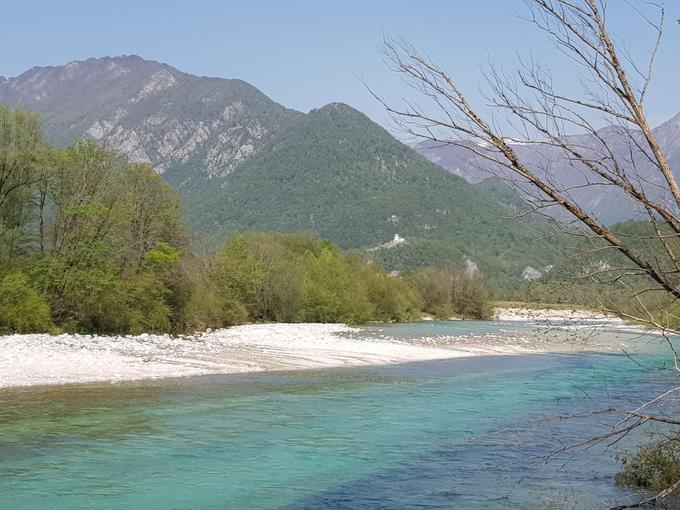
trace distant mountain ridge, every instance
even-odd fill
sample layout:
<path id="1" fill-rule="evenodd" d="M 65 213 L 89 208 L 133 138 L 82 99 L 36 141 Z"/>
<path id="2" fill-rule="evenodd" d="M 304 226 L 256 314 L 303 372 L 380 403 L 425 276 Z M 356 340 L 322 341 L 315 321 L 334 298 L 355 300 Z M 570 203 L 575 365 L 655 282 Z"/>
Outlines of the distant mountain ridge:
<path id="1" fill-rule="evenodd" d="M 560 150 L 543 144 L 515 143 L 515 150 L 522 161 L 540 174 L 542 168 L 548 168 L 558 185 L 574 188 L 570 193 L 590 212 L 608 225 L 638 217 L 645 218 L 645 211 L 635 210 L 635 204 L 621 192 L 609 186 L 594 186 L 580 187 L 584 182 L 583 176 L 570 165 Z M 411 145 L 412 148 L 433 162 L 452 173 L 474 183 L 503 172 L 486 159 L 459 145 L 424 141 Z M 660 175 L 639 151 L 632 150 L 626 142 L 627 136 L 619 127 L 605 127 L 598 133 L 612 148 L 619 162 L 625 165 L 634 162 L 637 167 L 648 196 L 658 197 L 659 193 Z M 653 129 L 655 136 L 677 177 L 680 178 L 680 113 Z M 597 147 L 593 136 L 584 134 L 569 137 L 582 148 Z M 633 131 L 632 136 L 641 136 Z"/>
<path id="2" fill-rule="evenodd" d="M 129 56 L 81 60 L 63 66 L 34 68 L 17 77 L 0 82 L 0 101 L 42 113 L 47 136 L 62 146 L 84 137 L 96 139 L 127 155 L 131 160 L 149 163 L 182 193 L 191 228 L 218 237 L 245 230 L 309 231 L 335 241 L 345 248 L 364 249 L 379 246 L 399 235 L 409 241 L 393 248 L 374 250 L 371 255 L 397 269 L 434 263 L 459 266 L 469 259 L 500 281 L 520 280 L 526 266 L 542 267 L 550 262 L 552 249 L 539 241 L 540 231 L 533 220 L 502 221 L 523 206 L 502 184 L 472 184 L 441 169 L 406 146 L 354 108 L 335 102 L 304 114 L 278 104 L 244 81 L 192 76 L 160 63 Z"/>

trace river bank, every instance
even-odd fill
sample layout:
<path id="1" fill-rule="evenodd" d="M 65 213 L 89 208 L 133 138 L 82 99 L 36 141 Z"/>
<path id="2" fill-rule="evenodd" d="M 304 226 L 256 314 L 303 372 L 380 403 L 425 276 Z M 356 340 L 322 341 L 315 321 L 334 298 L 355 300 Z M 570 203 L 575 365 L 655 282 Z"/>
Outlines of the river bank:
<path id="1" fill-rule="evenodd" d="M 451 346 L 416 345 L 380 338 L 357 338 L 350 336 L 359 329 L 337 324 L 264 324 L 239 326 L 188 337 L 171 337 L 166 335 L 112 336 L 67 335 L 16 335 L 0 337 L 0 387 L 23 386 L 190 376 L 194 375 L 237 373 L 383 364 L 453 358 L 485 354 L 505 354 L 526 351 L 521 347 L 468 345 L 462 348 Z"/>
<path id="2" fill-rule="evenodd" d="M 178 337 L 145 334 L 136 336 L 56 335 L 39 334 L 0 336 L 0 388 L 42 385 L 93 382 L 109 382 L 202 375 L 377 365 L 458 358 L 485 355 L 536 354 L 551 352 L 606 351 L 613 347 L 580 338 L 553 334 L 595 318 L 590 315 L 571 314 L 543 329 L 543 333 L 513 333 L 501 328 L 483 335 L 442 335 L 433 330 L 432 334 L 408 341 L 382 334 L 380 327 L 356 328 L 338 324 L 254 324 L 207 332 L 198 335 Z M 522 321 L 521 313 L 504 310 L 500 315 L 506 321 Z"/>
<path id="3" fill-rule="evenodd" d="M 624 324 L 623 320 L 614 315 L 598 311 L 572 307 L 563 307 L 539 306 L 535 307 L 527 306 L 496 306 L 494 313 L 495 320 L 508 321 L 604 321 L 613 323 Z"/>

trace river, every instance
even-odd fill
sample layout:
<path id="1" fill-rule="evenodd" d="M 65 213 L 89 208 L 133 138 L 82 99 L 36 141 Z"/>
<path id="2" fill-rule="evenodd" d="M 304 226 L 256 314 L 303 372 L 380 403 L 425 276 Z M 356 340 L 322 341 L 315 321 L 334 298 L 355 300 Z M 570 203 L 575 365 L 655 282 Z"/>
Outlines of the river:
<path id="1" fill-rule="evenodd" d="M 617 469 L 615 453 L 630 449 L 639 438 L 635 433 L 615 445 L 569 450 L 555 459 L 544 460 L 562 444 L 571 445 L 606 430 L 616 417 L 599 416 L 595 419 L 552 419 L 616 405 L 630 406 L 656 395 L 672 382 L 665 349 L 652 336 L 604 328 L 598 338 L 640 346 L 632 360 L 623 353 L 486 356 L 385 366 L 242 375 L 208 376 L 140 382 L 11 389 L 0 391 L 0 508 L 17 510 L 136 509 L 287 509 L 529 509 L 602 507 L 603 502 L 632 496 L 630 491 L 615 486 L 612 478 Z M 481 334 L 511 330 L 531 331 L 532 323 L 443 322 L 366 328 L 408 342 L 436 334 Z"/>

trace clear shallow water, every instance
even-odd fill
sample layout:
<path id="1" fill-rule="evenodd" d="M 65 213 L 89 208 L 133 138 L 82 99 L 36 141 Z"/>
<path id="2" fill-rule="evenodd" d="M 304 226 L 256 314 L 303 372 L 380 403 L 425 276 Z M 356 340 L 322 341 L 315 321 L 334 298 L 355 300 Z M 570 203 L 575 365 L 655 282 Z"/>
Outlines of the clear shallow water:
<path id="1" fill-rule="evenodd" d="M 544 421 L 545 417 L 643 401 L 666 387 L 672 374 L 657 370 L 669 361 L 664 350 L 645 342 L 636 364 L 623 355 L 556 355 L 483 357 L 385 367 L 239 376 L 217 376 L 158 382 L 5 391 L 0 393 L 0 508 L 15 509 L 315 509 L 467 509 L 546 508 L 547 501 L 565 496 L 581 508 L 596 508 L 603 498 L 627 495 L 611 483 L 616 449 L 591 448 L 565 463 L 566 457 L 548 464 L 528 460 L 548 454 L 556 447 L 556 439 L 575 442 L 603 430 L 607 420 Z M 407 341 L 422 335 L 480 334 L 510 330 L 531 333 L 533 326 L 525 324 L 453 322 L 380 327 L 384 334 Z M 637 341 L 632 334 L 615 333 L 620 338 Z"/>

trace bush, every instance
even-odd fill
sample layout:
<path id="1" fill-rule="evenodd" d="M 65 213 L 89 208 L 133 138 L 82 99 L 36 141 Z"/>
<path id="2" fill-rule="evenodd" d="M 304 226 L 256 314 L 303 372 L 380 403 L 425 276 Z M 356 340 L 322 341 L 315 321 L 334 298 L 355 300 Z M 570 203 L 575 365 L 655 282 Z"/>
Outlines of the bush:
<path id="1" fill-rule="evenodd" d="M 166 333 L 172 330 L 172 310 L 168 303 L 171 292 L 155 274 L 146 272 L 138 272 L 126 276 L 121 282 L 114 299 L 118 305 L 118 320 L 114 321 L 108 320 L 108 326 L 104 330 L 130 334 L 153 333 Z"/>
<path id="2" fill-rule="evenodd" d="M 28 333 L 49 331 L 53 326 L 50 313 L 50 308 L 45 298 L 29 284 L 27 274 L 20 272 L 6 274 L 0 281 L 0 333 Z"/>
<path id="3" fill-rule="evenodd" d="M 617 484 L 638 488 L 660 491 L 669 487 L 680 479 L 680 433 L 675 432 L 661 440 L 642 445 L 634 454 L 621 455 L 618 459 L 622 465 L 622 470 L 616 475 L 615 480 Z"/>
<path id="4" fill-rule="evenodd" d="M 186 256 L 181 264 L 179 276 L 173 287 L 173 305 L 177 312 L 176 322 L 174 329 L 180 332 L 191 332 L 226 327 L 242 323 L 248 321 L 248 314 L 243 304 L 238 301 L 227 289 L 219 287 L 214 260 L 207 257 Z"/>
<path id="5" fill-rule="evenodd" d="M 207 329 L 223 328 L 243 323 L 248 320 L 248 315 L 244 306 L 232 297 L 221 294 L 212 286 L 207 285 L 194 287 L 188 300 L 181 310 L 180 325 L 180 330 L 186 332 L 203 331 Z"/>
<path id="6" fill-rule="evenodd" d="M 421 298 L 416 290 L 410 286 L 403 279 L 396 277 L 389 277 L 384 269 L 379 266 L 368 266 L 364 271 L 368 297 L 375 307 L 374 319 L 387 322 L 403 322 L 417 320 L 422 316 L 423 303 Z"/>
<path id="7" fill-rule="evenodd" d="M 121 323 L 124 319 L 124 301 L 120 297 L 120 278 L 102 257 L 88 257 L 81 261 L 76 262 L 65 257 L 48 256 L 41 260 L 30 269 L 31 279 L 44 291 L 50 305 L 54 322 L 67 331 L 100 332 L 106 331 L 120 332 L 122 328 Z M 100 254 L 106 247 L 100 246 L 98 250 L 92 245 L 87 251 Z"/>
<path id="8" fill-rule="evenodd" d="M 467 318 L 487 318 L 490 314 L 489 299 L 480 278 L 460 272 L 427 269 L 404 278 L 390 277 L 384 269 L 356 254 L 344 254 L 332 243 L 298 235 L 262 233 L 233 236 L 223 251 L 212 257 L 186 254 L 166 242 L 157 242 L 131 263 L 120 244 L 111 244 L 102 240 L 73 242 L 66 251 L 25 260 L 26 273 L 3 279 L 3 298 L 6 302 L 0 315 L 0 331 L 47 330 L 53 323 L 65 331 L 126 334 L 151 333 L 185 333 L 258 321 L 291 322 L 337 322 L 360 324 L 370 321 L 399 322 L 419 319 L 423 309 L 443 319 L 455 315 Z"/>
<path id="9" fill-rule="evenodd" d="M 470 273 L 459 270 L 449 270 L 430 268 L 426 268 L 408 276 L 408 281 L 419 293 L 422 299 L 424 310 L 439 319 L 446 319 L 452 316 L 468 319 L 479 319 L 483 320 L 491 318 L 493 311 L 490 301 L 490 296 L 484 285 L 482 278 L 478 273 Z"/>
<path id="10" fill-rule="evenodd" d="M 307 271 L 304 282 L 302 300 L 298 316 L 300 321 L 307 322 L 342 322 L 352 324 L 361 324 L 375 318 L 375 306 L 369 301 L 367 286 L 360 272 L 353 271 L 351 266 L 341 257 L 337 248 L 329 243 L 323 246 L 321 253 L 317 256 L 308 256 L 305 266 Z"/>
<path id="11" fill-rule="evenodd" d="M 225 293 L 234 297 L 244 305 L 252 321 L 293 321 L 298 307 L 304 272 L 302 254 L 293 246 L 299 237 L 279 234 L 252 234 L 235 236 L 229 242 L 226 249 L 217 256 L 218 277 Z"/>
<path id="12" fill-rule="evenodd" d="M 243 304 L 251 321 L 347 322 L 357 324 L 369 321 L 404 321 L 419 318 L 421 301 L 416 291 L 400 278 L 389 278 L 382 267 L 368 263 L 358 255 L 343 255 L 334 243 L 291 234 L 250 234 L 234 236 L 223 251 L 216 256 L 216 270 L 219 292 Z"/>

